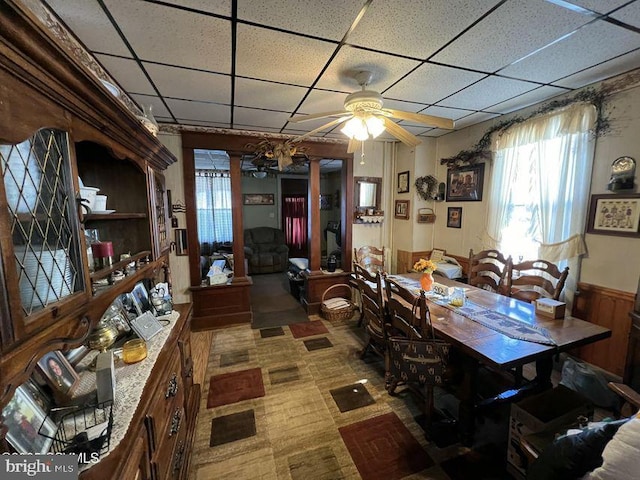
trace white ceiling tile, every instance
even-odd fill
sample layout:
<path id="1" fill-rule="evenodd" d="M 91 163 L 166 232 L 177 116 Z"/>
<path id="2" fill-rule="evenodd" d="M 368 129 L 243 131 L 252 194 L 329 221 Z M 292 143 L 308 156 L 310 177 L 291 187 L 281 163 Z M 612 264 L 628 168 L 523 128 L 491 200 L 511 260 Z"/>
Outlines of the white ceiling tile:
<path id="1" fill-rule="evenodd" d="M 259 125 L 251 125 L 234 123 L 234 129 L 247 130 L 266 132 L 275 133 L 280 133 L 280 127 L 273 127 L 261 124 Z"/>
<path id="2" fill-rule="evenodd" d="M 397 100 L 384 98 L 383 103 L 383 108 L 387 108 L 392 109 L 413 112 L 418 112 L 424 109 L 427 106 L 424 104 L 416 103 Z"/>
<path id="3" fill-rule="evenodd" d="M 109 19 L 96 0 L 86 0 L 82 2 L 70 2 L 66 0 L 48 0 L 48 4 L 89 50 L 116 55 L 131 57 L 130 52 Z"/>
<path id="4" fill-rule="evenodd" d="M 155 96 L 147 95 L 141 95 L 131 94 L 131 98 L 138 103 L 141 107 L 150 105 L 152 109 L 151 113 L 158 122 L 160 118 L 169 118 L 172 116 L 164 104 L 159 97 Z"/>
<path id="5" fill-rule="evenodd" d="M 624 72 L 631 67 L 640 64 L 640 49 L 630 53 L 613 59 L 557 81 L 553 83 L 560 86 L 573 88 L 577 88 L 603 80 Z"/>
<path id="6" fill-rule="evenodd" d="M 542 0 L 513 0 L 505 3 L 465 34 L 432 58 L 433 61 L 489 72 L 493 72 L 527 55 L 531 52 L 555 40 L 561 36 L 588 22 L 590 18 Z"/>
<path id="7" fill-rule="evenodd" d="M 498 0 L 455 0 L 432 2 L 417 2 L 413 0 L 396 0 L 392 1 L 373 2 L 356 28 L 346 41 L 351 44 L 425 60 L 470 25 L 478 17 L 497 4 Z"/>
<path id="8" fill-rule="evenodd" d="M 173 115 L 182 123 L 189 121 L 194 121 L 215 122 L 225 124 L 230 123 L 230 106 L 217 104 L 182 100 L 167 99 L 166 102 Z"/>
<path id="9" fill-rule="evenodd" d="M 400 122 L 400 126 L 408 131 L 414 135 L 418 135 L 422 134 L 427 131 L 432 129 L 432 127 L 430 127 L 423 125 L 411 125 L 407 124 L 404 122 Z"/>
<path id="10" fill-rule="evenodd" d="M 609 12 L 614 9 L 628 2 L 630 0 L 566 0 L 566 2 L 580 6 L 598 13 L 604 14 Z"/>
<path id="11" fill-rule="evenodd" d="M 337 92 L 332 92 L 314 89 L 309 94 L 299 109 L 299 113 L 309 114 L 313 114 L 331 111 L 337 111 L 344 110 L 344 101 L 347 95 L 348 94 Z"/>
<path id="12" fill-rule="evenodd" d="M 142 70 L 134 60 L 126 59 L 104 55 L 96 55 L 96 58 L 109 73 L 114 80 L 127 92 L 155 95 L 155 91 Z"/>
<path id="13" fill-rule="evenodd" d="M 231 25 L 228 21 L 167 6 L 142 2 L 124 2 L 117 0 L 104 0 L 107 6 L 134 50 L 137 56 L 142 60 L 178 65 L 221 73 L 231 73 Z"/>
<path id="14" fill-rule="evenodd" d="M 231 0 L 217 0 L 212 2 L 211 0 L 164 0 L 165 2 L 194 9 L 230 17 L 231 15 Z"/>
<path id="15" fill-rule="evenodd" d="M 598 21 L 582 28 L 563 40 L 542 50 L 535 54 L 504 69 L 500 73 L 509 76 L 519 78 L 526 78 L 544 83 L 551 83 L 558 79 L 601 62 L 605 61 L 612 57 L 625 53 L 640 47 L 640 35 L 602 21 Z"/>
<path id="16" fill-rule="evenodd" d="M 353 75 L 360 71 L 370 71 L 374 75 L 368 88 L 379 92 L 384 90 L 414 68 L 419 65 L 418 61 L 405 59 L 400 57 L 382 54 L 348 46 L 344 46 L 338 53 L 320 79 L 316 86 L 324 89 L 352 92 L 360 88 Z"/>
<path id="17" fill-rule="evenodd" d="M 617 11 L 610 16 L 615 19 L 625 23 L 636 27 L 640 27 L 640 2 L 635 2 Z"/>
<path id="18" fill-rule="evenodd" d="M 433 129 L 426 132 L 421 136 L 434 137 L 438 137 L 451 133 L 451 131 L 450 130 L 438 129 Z"/>
<path id="19" fill-rule="evenodd" d="M 567 90 L 550 86 L 545 86 L 535 89 L 516 97 L 486 108 L 486 110 L 493 112 L 504 114 L 547 100 L 553 97 L 567 93 Z"/>
<path id="20" fill-rule="evenodd" d="M 425 103 L 436 103 L 444 97 L 473 83 L 484 77 L 483 74 L 461 70 L 453 68 L 430 64 L 424 64 L 415 71 L 385 92 L 385 96 L 402 100 Z"/>
<path id="21" fill-rule="evenodd" d="M 475 112 L 473 110 L 459 109 L 455 108 L 451 108 L 439 106 L 431 106 L 426 109 L 420 112 L 421 113 L 428 115 L 438 116 L 454 120 L 461 118 Z"/>
<path id="22" fill-rule="evenodd" d="M 291 0 L 287 1 L 279 0 L 238 0 L 238 19 L 254 22 L 290 31 L 300 32 L 307 35 L 339 41 L 343 38 L 358 14 L 363 4 L 362 0 L 345 0 L 319 3 L 306 0 Z"/>
<path id="23" fill-rule="evenodd" d="M 279 84 L 277 83 L 246 79 L 237 77 L 235 87 L 235 103 L 240 106 L 279 110 L 288 112 L 292 112 L 300 102 L 307 91 L 306 88 Z"/>
<path id="24" fill-rule="evenodd" d="M 519 95 L 536 88 L 536 85 L 531 83 L 491 76 L 443 100 L 439 105 L 444 106 L 471 109 L 476 108 L 480 110 L 515 96 Z"/>
<path id="25" fill-rule="evenodd" d="M 234 109 L 234 126 L 240 125 L 261 126 L 280 129 L 285 125 L 289 117 L 290 114 L 249 108 L 236 107 Z"/>
<path id="26" fill-rule="evenodd" d="M 315 80 L 335 49 L 336 44 L 297 36 L 293 35 L 240 24 L 237 32 L 238 42 L 236 62 L 236 74 L 241 76 L 250 77 L 303 86 L 309 85 Z"/>
<path id="27" fill-rule="evenodd" d="M 497 114 L 483 112 L 478 112 L 470 115 L 461 119 L 456 121 L 456 128 L 462 128 L 466 127 L 492 119 L 501 115 Z"/>
<path id="28" fill-rule="evenodd" d="M 181 125 L 192 126 L 198 126 L 216 128 L 224 128 L 229 129 L 231 124 L 227 123 L 215 122 L 208 121 L 194 120 L 182 119 L 178 119 L 178 123 Z"/>
<path id="29" fill-rule="evenodd" d="M 186 99 L 227 104 L 231 104 L 231 76 L 194 70 L 154 64 L 145 62 L 144 66 L 162 96 L 180 99 Z"/>

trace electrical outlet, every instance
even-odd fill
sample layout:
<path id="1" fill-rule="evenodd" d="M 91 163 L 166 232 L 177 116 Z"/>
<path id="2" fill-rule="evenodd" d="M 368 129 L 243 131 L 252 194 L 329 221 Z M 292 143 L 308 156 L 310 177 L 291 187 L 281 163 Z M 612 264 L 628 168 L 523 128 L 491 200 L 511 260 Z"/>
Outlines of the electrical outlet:
<path id="1" fill-rule="evenodd" d="M 178 219 L 177 217 L 173 217 L 172 216 L 171 221 L 172 228 L 178 228 L 179 224 L 178 223 Z"/>

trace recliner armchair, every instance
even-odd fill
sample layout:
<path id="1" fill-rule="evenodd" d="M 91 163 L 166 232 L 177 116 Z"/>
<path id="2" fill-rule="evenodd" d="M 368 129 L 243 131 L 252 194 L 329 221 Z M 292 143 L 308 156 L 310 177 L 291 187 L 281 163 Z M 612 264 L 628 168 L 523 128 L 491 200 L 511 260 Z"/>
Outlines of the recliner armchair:
<path id="1" fill-rule="evenodd" d="M 244 249 L 248 264 L 249 274 L 271 273 L 285 271 L 288 263 L 288 253 L 289 249 L 285 242 L 284 232 L 275 228 L 267 227 L 257 227 L 244 230 Z"/>

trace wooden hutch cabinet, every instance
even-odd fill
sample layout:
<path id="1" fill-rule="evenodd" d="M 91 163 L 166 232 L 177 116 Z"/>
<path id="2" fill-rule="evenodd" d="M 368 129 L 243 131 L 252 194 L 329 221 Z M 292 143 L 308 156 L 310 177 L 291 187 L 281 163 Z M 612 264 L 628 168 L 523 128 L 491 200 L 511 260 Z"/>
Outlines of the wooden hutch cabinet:
<path id="1" fill-rule="evenodd" d="M 0 1 L 0 291 L 0 409 L 9 403 L 17 387 L 28 380 L 41 356 L 54 350 L 66 351 L 84 343 L 111 302 L 143 280 L 168 280 L 169 206 L 163 172 L 176 159 L 142 124 L 134 114 L 64 47 L 22 2 Z M 80 473 L 83 479 L 130 478 L 147 479 L 186 478 L 191 445 L 200 398 L 200 386 L 193 383 L 190 338 L 191 304 L 176 306 L 176 318 L 152 361 L 139 363 L 151 373 L 141 386 L 136 408 L 121 440 L 96 464 Z M 101 241 L 113 242 L 114 265 L 94 271 L 87 253 L 86 229 L 97 229 Z M 107 198 L 107 208 L 114 211 L 88 212 L 81 207 L 80 178 L 85 186 L 98 187 Z M 116 282 L 113 273 L 134 261 L 137 267 Z M 0 424 L 0 447 L 6 450 L 5 431 Z M 108 285 L 96 286 L 100 279 L 109 279 Z M 121 254 L 131 254 L 130 258 L 119 262 Z"/>

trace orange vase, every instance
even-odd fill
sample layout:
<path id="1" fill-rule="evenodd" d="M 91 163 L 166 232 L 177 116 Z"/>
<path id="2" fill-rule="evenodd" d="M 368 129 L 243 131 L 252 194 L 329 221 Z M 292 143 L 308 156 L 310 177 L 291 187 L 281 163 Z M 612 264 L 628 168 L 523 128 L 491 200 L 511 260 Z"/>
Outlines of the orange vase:
<path id="1" fill-rule="evenodd" d="M 432 287 L 432 285 L 434 281 L 433 277 L 431 273 L 424 272 L 420 278 L 420 282 L 422 290 L 426 291 L 430 291 Z"/>

